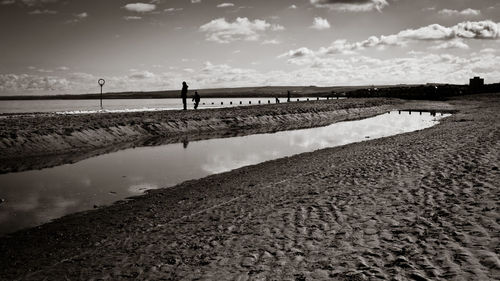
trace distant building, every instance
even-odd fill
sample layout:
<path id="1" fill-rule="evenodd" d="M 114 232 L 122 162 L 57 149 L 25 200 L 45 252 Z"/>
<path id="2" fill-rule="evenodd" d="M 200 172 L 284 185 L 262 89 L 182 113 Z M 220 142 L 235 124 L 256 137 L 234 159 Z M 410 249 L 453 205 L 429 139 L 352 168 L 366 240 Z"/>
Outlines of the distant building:
<path id="1" fill-rule="evenodd" d="M 482 88 L 480 87 L 484 86 L 484 79 L 479 77 L 475 77 L 471 79 L 470 78 L 470 82 L 469 86 L 472 88 Z"/>

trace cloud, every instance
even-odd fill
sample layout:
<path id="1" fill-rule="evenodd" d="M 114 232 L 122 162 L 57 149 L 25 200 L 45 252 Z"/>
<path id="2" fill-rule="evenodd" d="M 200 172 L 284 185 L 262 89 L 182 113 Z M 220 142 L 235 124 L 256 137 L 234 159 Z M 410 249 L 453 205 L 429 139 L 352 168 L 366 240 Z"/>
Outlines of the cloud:
<path id="1" fill-rule="evenodd" d="M 286 53 L 285 53 L 277 57 L 280 58 L 285 58 L 283 57 L 292 58 L 299 58 L 309 56 L 314 56 L 315 54 L 315 52 L 306 47 L 302 47 L 300 48 L 295 50 L 291 50 Z"/>
<path id="2" fill-rule="evenodd" d="M 72 15 L 75 17 L 65 22 L 68 24 L 72 24 L 77 23 L 85 19 L 89 16 L 87 12 L 83 12 L 81 13 Z"/>
<path id="3" fill-rule="evenodd" d="M 435 46 L 429 48 L 432 49 L 436 50 L 447 49 L 469 49 L 469 47 L 464 41 L 460 39 L 457 39 L 455 40 L 444 42 Z"/>
<path id="4" fill-rule="evenodd" d="M 297 6 L 294 4 L 291 5 L 287 8 L 292 9 L 297 9 Z"/>
<path id="5" fill-rule="evenodd" d="M 156 77 L 155 76 L 155 74 L 151 72 L 147 71 L 138 71 L 133 73 L 128 76 L 130 79 L 139 80 L 147 79 Z"/>
<path id="6" fill-rule="evenodd" d="M 497 51 L 496 49 L 490 48 L 486 48 L 479 51 L 482 53 L 496 53 Z"/>
<path id="7" fill-rule="evenodd" d="M 88 13 L 84 12 L 77 14 L 74 15 L 74 16 L 79 19 L 82 20 L 80 19 L 84 19 L 88 17 Z"/>
<path id="8" fill-rule="evenodd" d="M 139 16 L 124 16 L 123 18 L 126 20 L 140 20 L 143 18 Z"/>
<path id="9" fill-rule="evenodd" d="M 260 44 L 265 45 L 275 45 L 280 44 L 280 41 L 279 41 L 275 39 L 270 39 L 272 40 L 265 40 Z"/>
<path id="10" fill-rule="evenodd" d="M 461 11 L 449 9 L 443 9 L 438 12 L 441 15 L 450 17 L 453 16 L 462 16 L 471 17 L 478 16 L 482 13 L 480 12 L 482 11 L 469 8 Z"/>
<path id="11" fill-rule="evenodd" d="M 387 0 L 310 0 L 311 4 L 312 4 L 316 7 L 324 8 L 324 7 L 328 8 L 332 10 L 343 11 L 358 12 L 362 12 L 371 11 L 375 9 L 381 11 L 384 7 L 388 5 Z"/>
<path id="12" fill-rule="evenodd" d="M 400 33 L 384 36 L 372 36 L 363 41 L 355 42 L 350 42 L 342 39 L 334 41 L 329 47 L 322 47 L 317 51 L 313 51 L 303 52 L 304 48 L 300 48 L 294 51 L 290 51 L 279 56 L 281 58 L 285 57 L 296 58 L 298 54 L 304 54 L 300 57 L 307 56 L 322 56 L 336 54 L 350 54 L 354 52 L 374 47 L 383 48 L 387 46 L 405 46 L 414 41 L 450 41 L 459 39 L 494 40 L 500 38 L 500 23 L 495 23 L 491 21 L 484 21 L 474 22 L 466 21 L 451 27 L 445 27 L 438 24 L 434 24 L 416 29 L 409 29 L 398 32 Z M 443 48 L 460 48 L 464 49 L 466 44 L 464 42 L 456 41 L 452 43 L 440 45 L 439 46 Z"/>
<path id="13" fill-rule="evenodd" d="M 220 8 L 232 7 L 235 5 L 232 3 L 222 3 L 220 4 L 219 4 L 215 7 Z"/>
<path id="14" fill-rule="evenodd" d="M 271 29 L 273 31 L 281 31 L 285 30 L 285 27 L 281 25 L 277 24 L 272 24 Z"/>
<path id="15" fill-rule="evenodd" d="M 156 9 L 156 5 L 155 4 L 141 3 L 131 3 L 126 5 L 125 4 L 124 8 L 129 11 L 141 13 L 144 13 L 153 11 Z"/>
<path id="16" fill-rule="evenodd" d="M 28 14 L 33 15 L 50 14 L 57 14 L 57 11 L 53 10 L 49 10 L 47 9 L 41 10 L 38 9 L 34 10 L 28 13 Z"/>
<path id="17" fill-rule="evenodd" d="M 182 8 L 167 8 L 163 10 L 165 11 L 163 12 L 170 12 L 181 11 L 184 9 Z"/>
<path id="18" fill-rule="evenodd" d="M 0 91 L 4 92 L 11 91 L 48 91 L 63 90 L 67 90 L 70 83 L 67 79 L 53 76 L 43 76 L 23 74 L 0 74 Z"/>
<path id="19" fill-rule="evenodd" d="M 199 27 L 199 30 L 206 33 L 206 40 L 221 43 L 228 43 L 239 40 L 252 41 L 257 41 L 260 37 L 260 33 L 270 29 L 272 26 L 264 20 L 257 19 L 252 21 L 245 17 L 243 18 L 238 17 L 234 22 L 229 22 L 224 18 L 215 19 Z"/>
<path id="20" fill-rule="evenodd" d="M 207 61 L 201 71 L 193 77 L 201 87 L 237 87 L 245 85 L 257 85 L 266 79 L 265 75 L 253 69 L 234 68 L 226 64 L 213 64 Z"/>
<path id="21" fill-rule="evenodd" d="M 20 3 L 30 7 L 35 6 L 41 6 L 45 4 L 58 2 L 58 0 L 15 0 L 4 0 L 0 2 L 1 5 L 11 5 L 16 3 Z"/>
<path id="22" fill-rule="evenodd" d="M 315 85 L 351 85 L 374 84 L 396 84 L 403 83 L 412 84 L 433 82 L 444 83 L 455 83 L 462 84 L 466 83 L 470 77 L 479 75 L 485 77 L 489 81 L 499 81 L 500 73 L 496 66 L 500 61 L 500 57 L 492 54 L 483 54 L 477 55 L 471 54 L 467 57 L 463 57 L 446 54 L 420 54 L 416 56 L 384 59 L 362 56 L 352 56 L 348 58 L 319 58 L 309 57 L 309 61 L 303 61 L 299 70 L 281 74 L 283 83 L 288 82 L 304 85 L 310 84 Z M 277 75 L 266 74 L 276 80 Z"/>
<path id="23" fill-rule="evenodd" d="M 315 17 L 313 23 L 310 27 L 310 28 L 319 30 L 323 30 L 328 29 L 330 28 L 330 24 L 329 24 L 328 20 L 320 17 Z"/>
<path id="24" fill-rule="evenodd" d="M 191 3 L 196 4 L 201 3 L 201 0 L 191 0 Z"/>

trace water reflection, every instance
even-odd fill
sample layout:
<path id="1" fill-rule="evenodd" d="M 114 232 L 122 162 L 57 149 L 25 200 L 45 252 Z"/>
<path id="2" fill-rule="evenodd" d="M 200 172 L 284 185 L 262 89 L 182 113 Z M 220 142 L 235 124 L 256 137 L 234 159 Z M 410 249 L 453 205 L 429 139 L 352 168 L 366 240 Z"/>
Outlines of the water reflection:
<path id="1" fill-rule="evenodd" d="M 89 209 L 142 193 L 146 190 L 172 186 L 186 180 L 200 178 L 208 175 L 299 153 L 387 136 L 427 128 L 437 124 L 437 120 L 446 116 L 432 116 L 428 113 L 410 115 L 407 111 L 400 114 L 386 114 L 363 120 L 337 123 L 324 127 L 264 134 L 189 142 L 187 138 L 179 144 L 171 144 L 153 147 L 143 147 L 124 150 L 91 158 L 72 164 L 67 164 L 52 168 L 0 175 L 0 198 L 7 200 L 0 205 L 0 234 L 11 232 L 25 227 L 37 225 L 66 214 Z"/>

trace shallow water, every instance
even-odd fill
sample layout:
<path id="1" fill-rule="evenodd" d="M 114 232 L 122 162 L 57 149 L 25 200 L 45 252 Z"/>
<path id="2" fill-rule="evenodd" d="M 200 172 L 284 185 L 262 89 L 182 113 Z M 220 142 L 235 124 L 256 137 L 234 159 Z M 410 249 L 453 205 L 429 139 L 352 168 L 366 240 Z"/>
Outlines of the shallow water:
<path id="1" fill-rule="evenodd" d="M 100 100 L 12 100 L 0 101 L 0 113 L 21 113 L 44 112 L 56 112 L 68 114 L 75 113 L 94 113 L 100 110 Z M 107 99 L 103 101 L 103 110 L 109 112 L 125 112 L 148 111 L 169 110 L 182 109 L 182 101 L 179 99 Z M 262 97 L 260 98 L 202 98 L 198 109 L 244 106 L 254 105 L 263 104 L 272 104 L 276 103 L 275 97 Z M 291 98 L 292 102 L 312 100 L 317 100 L 317 98 Z M 194 103 L 188 98 L 188 109 L 193 109 Z M 279 98 L 280 102 L 285 102 L 287 98 Z M 320 98 L 320 100 L 326 100 L 326 98 Z"/>
<path id="2" fill-rule="evenodd" d="M 399 115 L 397 111 L 362 120 L 336 123 L 328 126 L 315 128 L 256 135 L 171 144 L 153 147 L 143 147 L 124 150 L 91 158 L 72 164 L 68 164 L 46 169 L 0 175 L 0 197 L 5 200 L 0 206 L 0 235 L 23 228 L 38 225 L 67 214 L 89 209 L 142 193 L 146 190 L 172 186 L 187 180 L 201 178 L 211 174 L 227 171 L 240 167 L 309 151 L 424 129 L 436 125 L 439 119 L 449 115 L 433 116 L 429 113 L 403 112 Z"/>

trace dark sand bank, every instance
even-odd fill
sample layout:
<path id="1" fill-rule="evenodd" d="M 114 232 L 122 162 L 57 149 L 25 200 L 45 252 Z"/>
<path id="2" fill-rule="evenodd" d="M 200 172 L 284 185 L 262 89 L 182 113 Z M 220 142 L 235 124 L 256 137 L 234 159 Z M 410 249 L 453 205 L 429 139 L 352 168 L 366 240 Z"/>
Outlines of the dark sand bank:
<path id="1" fill-rule="evenodd" d="M 192 181 L 188 181 L 169 189 L 155 190 L 129 201 L 92 211 L 67 216 L 45 225 L 0 238 L 0 280 L 194 280 L 368 280 L 372 279 L 421 280 L 497 280 L 500 273 L 498 250 L 500 246 L 499 203 L 500 98 L 497 94 L 453 99 L 447 103 L 415 102 L 397 105 L 401 109 L 454 109 L 459 111 L 438 125 L 422 131 L 307 153 L 254 165 Z"/>
<path id="2" fill-rule="evenodd" d="M 6 115 L 0 118 L 0 173 L 44 168 L 74 162 L 97 155 L 137 146 L 147 146 L 212 138 L 244 135 L 321 126 L 339 121 L 369 117 L 394 109 L 402 101 L 381 99 L 357 99 L 349 100 L 320 101 L 246 107 L 204 110 L 148 112 L 67 115 L 35 114 L 18 116 Z"/>

